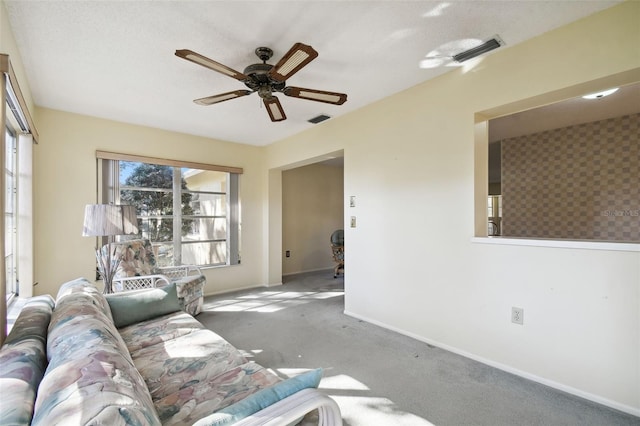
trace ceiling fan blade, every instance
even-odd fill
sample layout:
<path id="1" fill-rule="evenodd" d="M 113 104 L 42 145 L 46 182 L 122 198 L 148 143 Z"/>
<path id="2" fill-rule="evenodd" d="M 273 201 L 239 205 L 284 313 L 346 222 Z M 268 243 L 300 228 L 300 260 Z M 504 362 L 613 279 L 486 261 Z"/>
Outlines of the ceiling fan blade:
<path id="1" fill-rule="evenodd" d="M 286 116 L 282 107 L 277 97 L 273 96 L 269 98 L 263 98 L 263 102 L 265 106 L 270 117 L 271 121 L 276 122 L 286 120 Z"/>
<path id="2" fill-rule="evenodd" d="M 193 51 L 186 49 L 181 50 L 176 50 L 175 55 L 179 57 L 218 72 L 236 79 L 240 81 L 244 81 L 248 79 L 248 76 L 231 68 L 210 59 Z"/>
<path id="3" fill-rule="evenodd" d="M 214 104 L 233 99 L 251 94 L 254 92 L 247 90 L 238 90 L 234 91 L 211 96 L 197 99 L 193 101 L 197 104 L 205 106 Z"/>
<path id="4" fill-rule="evenodd" d="M 332 92 L 296 87 L 290 86 L 284 89 L 283 93 L 288 96 L 309 100 L 327 103 L 338 105 L 342 105 L 347 99 L 347 94 Z"/>
<path id="5" fill-rule="evenodd" d="M 276 81 L 283 82 L 301 69 L 318 56 L 318 53 L 310 46 L 300 43 L 296 43 L 268 73 L 268 77 Z"/>

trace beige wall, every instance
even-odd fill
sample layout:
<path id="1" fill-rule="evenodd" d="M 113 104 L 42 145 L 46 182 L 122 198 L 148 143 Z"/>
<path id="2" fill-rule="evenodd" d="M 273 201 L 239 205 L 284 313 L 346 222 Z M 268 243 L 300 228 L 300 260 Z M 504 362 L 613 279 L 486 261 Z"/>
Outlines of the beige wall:
<path id="1" fill-rule="evenodd" d="M 508 139 L 502 141 L 502 235 L 518 237 L 612 241 L 640 243 L 640 113 L 576 125 Z"/>
<path id="2" fill-rule="evenodd" d="M 638 51 L 640 2 L 628 2 L 516 46 L 507 47 L 442 76 L 268 147 L 268 167 L 275 169 L 342 148 L 345 156 L 345 194 L 357 196 L 357 207 L 344 213 L 358 216 L 358 228 L 345 228 L 349 270 L 345 277 L 347 313 L 515 373 L 636 414 L 640 414 L 640 252 L 636 245 L 624 251 L 489 244 L 476 243 L 474 223 L 475 176 L 486 196 L 487 169 L 486 144 L 477 146 L 484 160 L 475 162 L 475 114 L 485 113 L 488 118 L 606 88 L 604 78 L 613 74 L 628 82 L 640 80 L 640 57 Z M 525 323 L 521 326 L 509 322 L 512 306 L 525 308 Z M 481 222 L 486 233 L 486 219 Z"/>
<path id="3" fill-rule="evenodd" d="M 640 3 L 631 1 L 516 46 L 508 46 L 438 78 L 263 149 L 254 148 L 44 109 L 35 111 L 42 142 L 36 148 L 36 263 L 37 293 L 55 293 L 61 282 L 79 276 L 92 277 L 94 240 L 81 237 L 82 205 L 95 201 L 95 149 L 99 149 L 245 167 L 240 184 L 243 218 L 242 238 L 243 258 L 240 266 L 207 271 L 207 293 L 280 281 L 282 266 L 282 170 L 338 150 L 345 153 L 344 193 L 357 196 L 357 206 L 344 214 L 358 216 L 358 228 L 345 228 L 349 270 L 345 278 L 346 312 L 487 363 L 638 415 L 640 411 L 640 252 L 481 244 L 473 242 L 475 178 L 481 175 L 486 189 L 486 161 L 474 161 L 474 114 L 484 111 L 488 118 L 517 111 L 517 106 L 534 105 L 579 95 L 578 89 L 602 89 L 600 79 L 621 73 L 640 81 L 638 50 Z M 524 326 L 509 323 L 511 306 L 525 308 Z"/>
<path id="4" fill-rule="evenodd" d="M 36 229 L 35 256 L 36 279 L 39 283 L 35 294 L 49 293 L 55 295 L 60 284 L 76 277 L 93 277 L 95 239 L 81 236 L 84 205 L 96 202 L 96 169 L 95 150 L 102 150 L 221 165 L 243 167 L 245 172 L 240 178 L 240 199 L 242 210 L 242 264 L 225 268 L 206 269 L 207 283 L 205 290 L 207 294 L 266 284 L 263 267 L 262 246 L 262 191 L 260 173 L 262 166 L 262 148 L 230 143 L 94 118 L 42 108 L 37 108 L 36 115 L 41 140 L 34 150 L 36 167 L 35 188 Z"/>
<path id="5" fill-rule="evenodd" d="M 343 168 L 318 164 L 314 164 L 282 172 L 282 220 L 283 242 L 282 273 L 285 275 L 295 273 L 331 268 L 335 265 L 332 259 L 329 239 L 332 232 L 343 227 L 343 184 Z M 284 254 L 288 250 L 292 253 L 288 259 Z"/>

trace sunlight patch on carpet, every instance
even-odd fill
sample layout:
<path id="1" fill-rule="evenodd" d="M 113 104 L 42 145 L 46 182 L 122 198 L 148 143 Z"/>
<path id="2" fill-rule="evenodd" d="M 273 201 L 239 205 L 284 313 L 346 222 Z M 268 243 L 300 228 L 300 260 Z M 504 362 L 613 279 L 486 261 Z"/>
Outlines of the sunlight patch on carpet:
<path id="1" fill-rule="evenodd" d="M 342 413 L 343 421 L 350 426 L 392 425 L 397 426 L 435 426 L 430 422 L 414 414 L 402 411 L 397 405 L 387 398 L 381 397 L 352 396 L 334 395 L 329 393 L 329 396 L 335 400 L 338 404 Z"/>
<path id="2" fill-rule="evenodd" d="M 254 294 L 239 296 L 208 303 L 205 303 L 204 310 L 214 312 L 257 312 L 264 313 L 277 312 L 286 308 L 298 306 L 317 300 L 324 300 L 336 297 L 343 297 L 344 291 L 323 291 L 315 292 L 311 291 L 307 292 L 285 291 L 280 292 L 274 291 L 265 291 Z"/>

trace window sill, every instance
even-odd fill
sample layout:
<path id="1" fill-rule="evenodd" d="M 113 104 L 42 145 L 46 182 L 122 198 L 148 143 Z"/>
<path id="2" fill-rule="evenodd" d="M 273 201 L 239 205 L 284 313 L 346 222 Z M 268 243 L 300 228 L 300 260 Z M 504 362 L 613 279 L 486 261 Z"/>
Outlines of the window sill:
<path id="1" fill-rule="evenodd" d="M 227 268 L 231 267 L 240 266 L 241 264 L 242 263 L 238 263 L 234 264 L 230 264 L 214 265 L 208 265 L 198 266 L 199 269 L 204 271 L 205 270 L 211 270 Z"/>
<path id="2" fill-rule="evenodd" d="M 578 240 L 556 240 L 503 237 L 472 237 L 472 243 L 486 244 L 505 245 L 528 246 L 558 248 L 587 249 L 592 250 L 621 251 L 640 252 L 640 243 L 624 243 Z"/>

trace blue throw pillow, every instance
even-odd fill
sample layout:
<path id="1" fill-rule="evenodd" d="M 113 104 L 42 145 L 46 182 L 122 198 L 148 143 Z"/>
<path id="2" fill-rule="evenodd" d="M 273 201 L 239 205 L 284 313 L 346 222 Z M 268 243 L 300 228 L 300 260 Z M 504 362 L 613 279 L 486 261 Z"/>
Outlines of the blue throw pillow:
<path id="1" fill-rule="evenodd" d="M 297 392 L 306 388 L 317 388 L 322 377 L 322 369 L 319 368 L 288 379 L 250 395 L 246 398 L 196 422 L 192 426 L 224 426 L 232 424 L 253 414 Z"/>
<path id="2" fill-rule="evenodd" d="M 119 328 L 178 311 L 181 309 L 177 293 L 175 283 L 164 287 L 129 291 L 105 295 L 112 313 L 115 326 Z"/>

